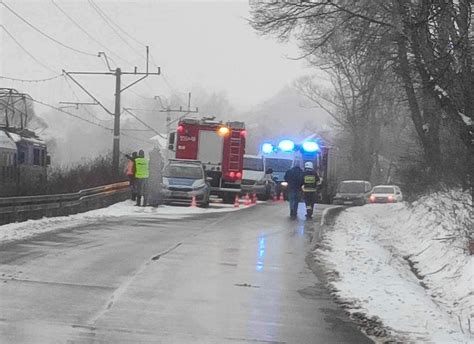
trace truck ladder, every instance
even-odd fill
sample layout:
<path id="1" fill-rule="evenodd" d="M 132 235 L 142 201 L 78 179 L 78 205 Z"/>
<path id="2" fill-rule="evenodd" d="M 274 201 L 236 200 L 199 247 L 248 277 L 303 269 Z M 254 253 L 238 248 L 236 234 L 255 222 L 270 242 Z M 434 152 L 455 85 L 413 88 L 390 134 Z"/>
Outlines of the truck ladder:
<path id="1" fill-rule="evenodd" d="M 229 170 L 232 171 L 240 171 L 241 169 L 241 164 L 240 157 L 241 159 L 242 139 L 240 133 L 240 131 L 232 131 L 230 141 L 230 149 Z"/>

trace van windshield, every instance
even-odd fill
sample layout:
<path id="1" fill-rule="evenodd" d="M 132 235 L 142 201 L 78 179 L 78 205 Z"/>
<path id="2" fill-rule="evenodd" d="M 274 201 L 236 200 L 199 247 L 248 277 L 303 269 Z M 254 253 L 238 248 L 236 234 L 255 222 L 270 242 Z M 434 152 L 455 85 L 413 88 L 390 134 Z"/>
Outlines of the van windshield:
<path id="1" fill-rule="evenodd" d="M 197 179 L 204 179 L 202 168 L 198 166 L 186 165 L 179 165 L 169 165 L 165 167 L 164 171 L 163 176 L 169 178 L 176 178 Z"/>
<path id="2" fill-rule="evenodd" d="M 285 172 L 291 168 L 292 166 L 293 160 L 285 159 L 271 158 L 267 158 L 265 159 L 266 169 L 271 168 L 273 171 L 278 172 Z"/>
<path id="3" fill-rule="evenodd" d="M 343 193 L 364 193 L 364 183 L 360 183 L 357 182 L 353 183 L 342 183 L 339 185 L 338 192 Z"/>
<path id="4" fill-rule="evenodd" d="M 244 170 L 259 171 L 264 171 L 263 160 L 260 158 L 248 157 L 244 157 L 243 164 L 243 168 Z"/>

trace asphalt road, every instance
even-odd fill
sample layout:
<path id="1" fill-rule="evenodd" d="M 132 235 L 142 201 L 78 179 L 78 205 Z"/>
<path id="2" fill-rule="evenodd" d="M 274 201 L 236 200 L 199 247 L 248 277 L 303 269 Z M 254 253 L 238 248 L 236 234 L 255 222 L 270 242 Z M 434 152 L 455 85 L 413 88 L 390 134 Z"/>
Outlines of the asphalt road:
<path id="1" fill-rule="evenodd" d="M 292 221 L 287 218 L 287 204 L 263 204 L 237 212 L 213 214 L 177 220 L 122 218 L 39 236 L 28 240 L 2 245 L 0 253 L 0 343 L 279 343 L 371 343 L 340 311 L 306 263 L 311 233 L 319 230 L 317 222 L 301 220 Z"/>

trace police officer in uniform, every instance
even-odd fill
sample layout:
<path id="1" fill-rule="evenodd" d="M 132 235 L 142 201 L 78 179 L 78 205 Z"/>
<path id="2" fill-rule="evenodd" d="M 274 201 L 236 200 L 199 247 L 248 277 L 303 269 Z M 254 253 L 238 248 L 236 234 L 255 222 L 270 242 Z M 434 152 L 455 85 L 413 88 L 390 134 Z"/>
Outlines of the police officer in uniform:
<path id="1" fill-rule="evenodd" d="M 309 161 L 304 163 L 304 182 L 303 187 L 304 198 L 306 206 L 306 218 L 312 218 L 314 207 L 315 202 L 316 204 L 317 191 L 317 187 L 319 184 L 320 179 L 317 173 L 314 169 L 313 163 Z"/>
<path id="2" fill-rule="evenodd" d="M 142 206 L 142 197 L 143 199 L 143 206 L 147 205 L 147 183 L 149 176 L 149 164 L 148 159 L 145 158 L 144 151 L 140 150 L 136 159 L 135 157 L 135 179 L 137 190 L 137 206 Z"/>

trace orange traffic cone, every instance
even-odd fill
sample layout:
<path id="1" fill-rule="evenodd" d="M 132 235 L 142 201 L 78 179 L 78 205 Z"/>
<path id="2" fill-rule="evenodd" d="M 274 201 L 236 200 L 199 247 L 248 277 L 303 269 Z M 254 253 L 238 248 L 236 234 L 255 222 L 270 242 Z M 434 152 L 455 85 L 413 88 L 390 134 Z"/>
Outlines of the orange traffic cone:
<path id="1" fill-rule="evenodd" d="M 240 201 L 239 196 L 237 193 L 235 197 L 234 206 L 235 208 L 239 208 L 240 206 Z"/>
<path id="2" fill-rule="evenodd" d="M 194 196 L 192 196 L 192 199 L 190 207 L 197 207 L 196 197 Z"/>
<path id="3" fill-rule="evenodd" d="M 251 203 L 250 198 L 248 192 L 245 197 L 245 201 L 244 204 L 245 206 L 249 206 Z"/>

